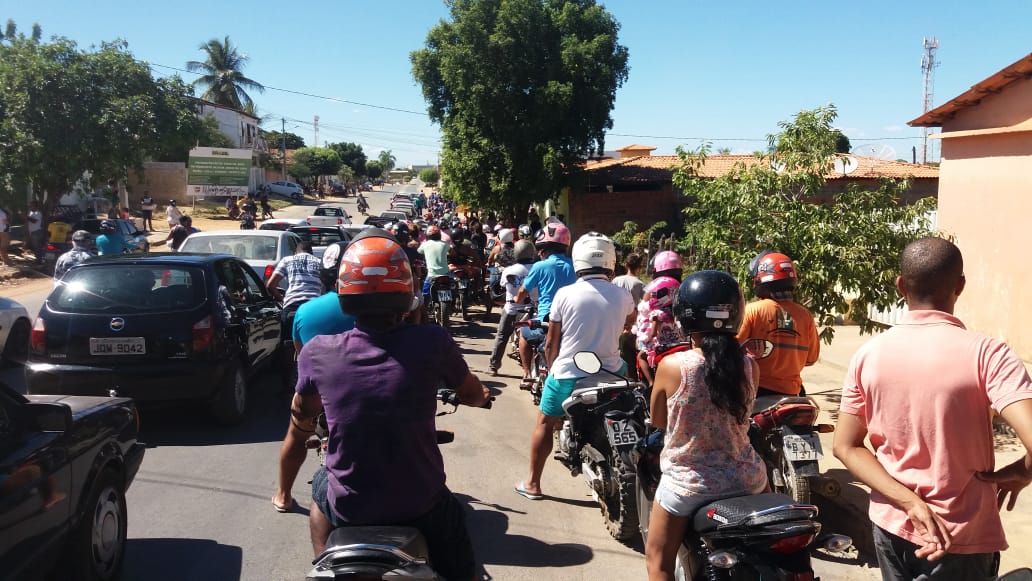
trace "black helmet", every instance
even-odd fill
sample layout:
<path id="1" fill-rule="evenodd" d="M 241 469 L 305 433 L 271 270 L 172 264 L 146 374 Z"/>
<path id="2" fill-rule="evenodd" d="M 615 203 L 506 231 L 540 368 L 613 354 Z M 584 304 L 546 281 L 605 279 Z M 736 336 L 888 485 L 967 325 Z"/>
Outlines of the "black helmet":
<path id="1" fill-rule="evenodd" d="M 460 226 L 452 228 L 449 234 L 453 243 L 456 244 L 461 244 L 467 237 L 467 233 L 465 228 Z"/>
<path id="2" fill-rule="evenodd" d="M 681 283 L 673 305 L 673 314 L 680 329 L 685 335 L 695 332 L 723 333 L 736 334 L 742 322 L 744 313 L 744 298 L 737 282 L 729 273 L 713 270 L 703 270 L 691 274 Z"/>
<path id="3" fill-rule="evenodd" d="M 103 233 L 111 233 L 115 232 L 117 228 L 116 224 L 113 220 L 109 219 L 105 219 L 100 222 L 99 230 Z"/>

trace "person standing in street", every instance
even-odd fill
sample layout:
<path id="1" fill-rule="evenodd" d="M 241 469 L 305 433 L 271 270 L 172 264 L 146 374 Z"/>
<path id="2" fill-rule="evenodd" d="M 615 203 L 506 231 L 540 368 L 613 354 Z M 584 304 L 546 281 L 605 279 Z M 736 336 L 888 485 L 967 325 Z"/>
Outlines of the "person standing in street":
<path id="1" fill-rule="evenodd" d="M 614 277 L 612 283 L 625 289 L 631 294 L 636 306 L 640 303 L 644 294 L 644 283 L 638 278 L 644 265 L 642 257 L 639 253 L 629 253 L 626 258 L 624 263 L 626 274 Z M 622 358 L 628 366 L 628 377 L 634 380 L 638 380 L 637 363 L 637 347 L 634 333 L 622 334 L 620 349 Z"/>
<path id="2" fill-rule="evenodd" d="M 505 288 L 505 302 L 496 332 L 495 339 L 489 362 L 489 368 L 491 375 L 496 376 L 501 365 L 505 348 L 514 330 L 514 324 L 522 309 L 530 309 L 531 305 L 520 304 L 516 302 L 516 297 L 535 259 L 535 250 L 533 244 L 526 240 L 521 240 L 514 245 L 514 256 L 516 263 L 506 267 L 500 274 L 500 282 Z M 529 298 L 530 302 L 536 299 L 536 291 Z"/>
<path id="3" fill-rule="evenodd" d="M 35 265 L 41 265 L 44 261 L 44 255 L 46 244 L 46 231 L 44 228 L 42 211 L 40 211 L 38 202 L 34 200 L 29 204 L 29 210 L 28 214 L 24 216 L 27 225 L 28 241 L 30 247 L 35 257 Z"/>
<path id="4" fill-rule="evenodd" d="M 4 208 L 0 208 L 0 261 L 5 266 L 13 266 L 8 253 L 10 242 L 10 217 L 8 213 Z"/>
<path id="5" fill-rule="evenodd" d="M 182 216 L 182 212 L 178 209 L 176 200 L 170 200 L 166 208 L 166 221 L 170 232 L 177 226 L 180 224 L 180 219 Z"/>
<path id="6" fill-rule="evenodd" d="M 852 474 L 872 489 L 869 511 L 879 567 L 885 580 L 996 579 L 1000 551 L 1008 548 L 999 514 L 1004 504 L 1013 510 L 1018 493 L 1032 481 L 1032 382 L 1020 358 L 1003 342 L 968 330 L 952 313 L 965 285 L 962 253 L 953 243 L 941 238 L 919 238 L 903 250 L 896 286 L 909 307 L 901 322 L 866 343 L 854 354 L 845 376 L 833 452 Z M 996 470 L 992 422 L 997 413 L 1013 428 L 1027 453 L 1012 464 Z M 864 444 L 869 437 L 873 451 Z"/>
<path id="7" fill-rule="evenodd" d="M 617 374 L 623 374 L 625 365 L 619 354 L 619 336 L 632 325 L 635 309 L 630 293 L 610 282 L 616 263 L 615 245 L 608 237 L 591 231 L 577 240 L 572 249 L 572 263 L 579 280 L 558 290 L 550 307 L 550 324 L 548 329 L 545 350 L 549 373 L 545 380 L 537 419 L 531 442 L 529 476 L 515 487 L 515 492 L 531 500 L 542 500 L 541 476 L 553 445 L 553 433 L 562 421 L 564 414 L 563 401 L 571 395 L 578 379 L 589 375 L 575 366 L 574 355 L 585 350 L 597 355 L 604 369 Z"/>
<path id="8" fill-rule="evenodd" d="M 166 239 L 167 244 L 173 251 L 177 251 L 188 236 L 193 233 L 192 222 L 192 217 L 185 215 L 180 217 L 180 224 L 171 229 Z"/>
<path id="9" fill-rule="evenodd" d="M 751 338 L 769 341 L 774 346 L 768 356 L 756 359 L 760 369 L 758 396 L 773 395 L 804 395 L 801 374 L 802 368 L 817 363 L 820 353 L 820 342 L 815 322 L 810 312 L 803 306 L 794 301 L 794 292 L 799 278 L 793 262 L 787 255 L 767 250 L 758 254 L 749 265 L 749 273 L 757 299 L 747 304 L 743 321 L 737 336 L 739 343 L 745 345 Z"/>
<path id="10" fill-rule="evenodd" d="M 140 203 L 144 229 L 146 231 L 154 231 L 152 218 L 156 205 L 153 199 L 150 195 L 149 191 L 145 191 L 141 199 Z"/>
<path id="11" fill-rule="evenodd" d="M 72 248 L 59 256 L 55 265 L 53 279 L 56 286 L 65 273 L 73 266 L 97 255 L 91 251 L 89 247 L 92 236 L 87 230 L 78 230 L 72 234 Z"/>

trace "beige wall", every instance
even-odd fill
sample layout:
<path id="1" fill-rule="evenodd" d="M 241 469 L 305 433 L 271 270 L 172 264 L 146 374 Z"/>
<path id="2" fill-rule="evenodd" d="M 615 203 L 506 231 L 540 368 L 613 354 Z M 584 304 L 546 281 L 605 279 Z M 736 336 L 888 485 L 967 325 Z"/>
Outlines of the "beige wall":
<path id="1" fill-rule="evenodd" d="M 1006 86 L 999 94 L 985 96 L 979 105 L 962 109 L 957 114 L 955 118 L 943 124 L 944 131 L 958 131 L 1011 126 L 1028 120 L 1032 115 L 1032 79 L 1023 79 Z"/>
<path id="2" fill-rule="evenodd" d="M 149 191 L 162 210 L 170 199 L 175 199 L 180 205 L 191 201 L 186 194 L 187 173 L 186 164 L 179 162 L 146 162 L 143 173 L 131 172 L 128 181 L 130 210 L 139 210 L 139 201 L 145 191 Z"/>
<path id="3" fill-rule="evenodd" d="M 1032 294 L 1032 269 L 1029 258 L 1032 239 L 1032 133 L 943 138 L 939 190 L 939 229 L 953 236 L 964 255 L 967 286 L 957 305 L 957 314 L 970 328 L 1007 341 L 1024 360 L 1032 362 L 1032 311 L 1028 307 L 1028 299 Z M 1010 89 L 981 105 L 963 110 L 968 113 L 944 125 L 944 135 L 953 130 L 988 128 L 1018 123 L 1032 116 L 1032 82 L 1024 81 L 1020 90 L 1021 99 L 1012 99 Z"/>

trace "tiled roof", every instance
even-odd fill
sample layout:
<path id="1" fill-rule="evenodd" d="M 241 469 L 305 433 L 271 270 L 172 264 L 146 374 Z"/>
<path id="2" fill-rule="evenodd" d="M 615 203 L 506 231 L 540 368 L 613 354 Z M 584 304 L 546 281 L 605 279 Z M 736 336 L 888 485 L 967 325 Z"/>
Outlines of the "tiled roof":
<path id="1" fill-rule="evenodd" d="M 658 148 L 655 146 L 636 144 L 631 144 L 616 149 L 615 151 L 636 150 L 647 150 L 652 151 Z"/>
<path id="2" fill-rule="evenodd" d="M 857 168 L 847 175 L 833 171 L 826 175 L 827 179 L 867 179 L 911 177 L 916 178 L 939 178 L 939 167 L 912 164 L 904 162 L 850 155 L 857 163 Z M 668 178 L 674 169 L 681 165 L 679 156 L 638 156 L 640 157 L 606 159 L 597 161 L 588 161 L 584 167 L 585 171 L 593 173 L 602 172 L 621 175 L 637 171 L 644 176 L 657 176 L 664 175 Z M 735 165 L 740 163 L 748 167 L 764 162 L 753 155 L 717 155 L 707 156 L 699 172 L 700 177 L 715 178 L 730 172 Z"/>
<path id="3" fill-rule="evenodd" d="M 1032 73 L 1032 52 L 1017 61 L 971 87 L 968 91 L 913 120 L 907 123 L 911 126 L 940 127 L 944 121 L 953 117 L 958 110 L 979 104 L 984 96 L 998 93 L 1007 86 L 1018 80 L 1027 79 Z"/>

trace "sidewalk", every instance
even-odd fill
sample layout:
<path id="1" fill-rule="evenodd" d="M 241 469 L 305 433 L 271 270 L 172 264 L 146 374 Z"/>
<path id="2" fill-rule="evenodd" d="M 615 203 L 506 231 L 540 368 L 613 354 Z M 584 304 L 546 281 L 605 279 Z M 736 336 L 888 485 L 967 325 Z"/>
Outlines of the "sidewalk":
<path id="1" fill-rule="evenodd" d="M 850 535 L 863 556 L 873 558 L 870 524 L 867 514 L 870 489 L 855 479 L 832 454 L 833 434 L 820 434 L 825 457 L 821 461 L 821 471 L 838 480 L 842 487 L 842 495 L 832 500 L 815 495 L 814 501 L 822 510 L 821 519 L 826 529 Z M 873 335 L 861 335 L 856 326 L 837 326 L 832 345 L 821 345 L 821 358 L 814 366 L 804 369 L 802 376 L 808 394 L 818 401 L 822 409 L 820 421 L 824 423 L 836 423 L 842 383 L 851 357 Z M 1022 494 L 1014 511 L 1001 513 L 1010 548 L 1002 554 L 1001 572 L 1029 565 L 1029 557 L 1032 553 L 1032 500 Z M 996 440 L 996 466 L 1003 466 L 1021 457 L 1024 452 L 1020 442 L 1013 438 L 998 436 Z"/>

